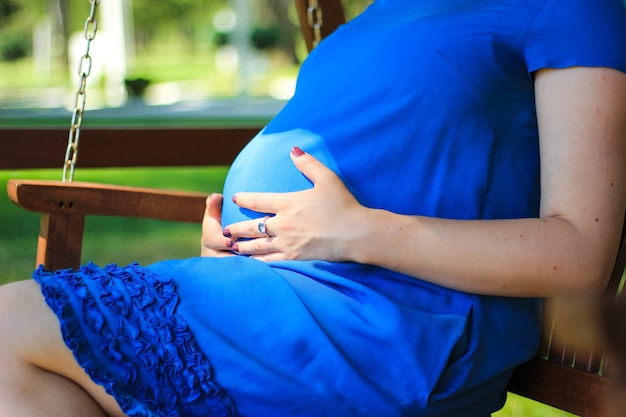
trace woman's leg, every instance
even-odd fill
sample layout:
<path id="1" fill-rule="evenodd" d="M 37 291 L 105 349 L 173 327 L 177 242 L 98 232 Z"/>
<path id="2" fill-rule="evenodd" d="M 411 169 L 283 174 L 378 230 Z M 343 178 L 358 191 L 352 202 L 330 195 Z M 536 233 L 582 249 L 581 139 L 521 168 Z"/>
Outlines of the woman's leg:
<path id="1" fill-rule="evenodd" d="M 124 416 L 116 402 L 102 387 L 95 384 L 76 362 L 72 353 L 66 346 L 62 339 L 58 320 L 45 303 L 37 283 L 30 280 L 0 286 L 0 417 L 28 417 L 115 416 Z"/>

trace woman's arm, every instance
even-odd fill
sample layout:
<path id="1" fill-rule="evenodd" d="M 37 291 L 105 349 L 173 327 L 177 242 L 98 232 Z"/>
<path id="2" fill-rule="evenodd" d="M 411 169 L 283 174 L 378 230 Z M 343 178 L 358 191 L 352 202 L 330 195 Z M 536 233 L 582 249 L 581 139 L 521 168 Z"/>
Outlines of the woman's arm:
<path id="1" fill-rule="evenodd" d="M 536 96 L 540 138 L 542 195 L 539 219 L 492 221 L 451 221 L 428 218 L 404 218 L 391 220 L 389 213 L 373 213 L 369 223 L 376 225 L 392 224 L 394 229 L 385 235 L 396 235 L 397 262 L 390 255 L 387 240 L 378 251 L 367 247 L 355 248 L 354 256 L 363 256 L 360 261 L 384 266 L 407 273 L 418 272 L 420 276 L 443 285 L 473 292 L 504 295 L 551 295 L 572 292 L 601 291 L 605 286 L 613 265 L 620 236 L 626 198 L 626 76 L 616 71 L 600 68 L 573 68 L 565 70 L 544 70 L 536 76 Z M 380 229 L 369 236 L 381 234 Z"/>
<path id="2" fill-rule="evenodd" d="M 626 201 L 626 74 L 603 68 L 570 68 L 562 70 L 543 70 L 536 74 L 536 96 L 540 141 L 542 194 L 539 219 L 465 221 L 398 215 L 387 211 L 367 209 L 359 205 L 335 176 L 308 154 L 293 157 L 296 166 L 316 184 L 313 189 L 284 195 L 249 193 L 236 194 L 236 204 L 258 211 L 278 213 L 267 224 L 272 237 L 237 243 L 233 249 L 265 259 L 323 259 L 339 261 L 353 261 L 381 266 L 445 286 L 475 293 L 514 296 L 548 296 L 573 292 L 600 292 L 605 286 L 615 258 Z M 228 226 L 227 233 L 235 237 L 259 237 L 255 220 Z"/>

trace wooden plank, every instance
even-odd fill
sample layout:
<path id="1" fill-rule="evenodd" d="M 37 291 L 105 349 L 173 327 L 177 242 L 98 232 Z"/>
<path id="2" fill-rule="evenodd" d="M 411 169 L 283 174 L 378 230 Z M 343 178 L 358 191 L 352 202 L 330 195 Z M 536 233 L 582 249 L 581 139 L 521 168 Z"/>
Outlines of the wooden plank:
<path id="1" fill-rule="evenodd" d="M 55 213 L 53 214 L 43 214 L 41 218 L 40 229 L 37 252 L 36 266 L 42 265 L 49 270 L 54 270 L 70 268 L 77 268 L 80 263 L 85 219 L 85 215 L 75 214 Z"/>
<path id="2" fill-rule="evenodd" d="M 516 369 L 509 385 L 509 390 L 514 393 L 575 414 L 585 416 L 602 416 L 602 407 L 606 404 L 610 381 L 608 378 L 589 373 L 537 357 Z"/>
<path id="3" fill-rule="evenodd" d="M 189 129 L 177 128 L 157 129 L 135 128 L 95 129 L 83 130 L 81 134 L 77 167 L 126 167 L 230 165 L 238 153 L 259 131 L 259 127 L 244 127 L 242 128 L 195 128 Z M 62 168 L 64 160 L 68 134 L 66 129 L 55 128 L 35 129 L 17 129 L 0 129 L 0 170 L 40 168 Z"/>
<path id="4" fill-rule="evenodd" d="M 59 181 L 25 180 L 8 180 L 7 191 L 10 199 L 25 210 L 37 212 L 64 215 L 94 215 L 136 217 L 175 221 L 180 221 L 200 223 L 203 216 L 207 194 L 191 192 L 162 190 L 146 188 L 110 185 L 80 182 L 66 183 Z"/>

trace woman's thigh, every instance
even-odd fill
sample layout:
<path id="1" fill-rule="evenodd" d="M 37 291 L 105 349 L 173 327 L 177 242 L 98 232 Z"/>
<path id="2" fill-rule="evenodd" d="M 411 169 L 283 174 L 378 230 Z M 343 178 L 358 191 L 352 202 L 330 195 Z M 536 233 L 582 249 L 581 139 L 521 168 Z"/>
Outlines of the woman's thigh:
<path id="1" fill-rule="evenodd" d="M 109 415 L 114 416 L 123 415 L 115 399 L 106 393 L 102 387 L 94 383 L 81 367 L 77 364 L 71 351 L 65 344 L 61 336 L 60 325 L 56 316 L 46 304 L 38 284 L 30 279 L 0 286 L 0 332 L 2 336 L 0 344 L 5 360 L 12 360 L 27 365 L 31 365 L 66 378 L 83 388 L 105 411 Z"/>

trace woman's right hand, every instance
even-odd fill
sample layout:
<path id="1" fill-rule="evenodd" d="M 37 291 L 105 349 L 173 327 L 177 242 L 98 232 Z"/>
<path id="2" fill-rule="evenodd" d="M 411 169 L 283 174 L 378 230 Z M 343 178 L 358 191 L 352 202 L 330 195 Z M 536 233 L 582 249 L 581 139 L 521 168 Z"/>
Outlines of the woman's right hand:
<path id="1" fill-rule="evenodd" d="M 217 193 L 213 193 L 207 198 L 205 211 L 202 224 L 201 253 L 201 257 L 214 257 L 235 256 L 230 248 L 234 242 L 233 239 L 224 237 L 222 227 L 221 220 L 223 196 Z"/>

